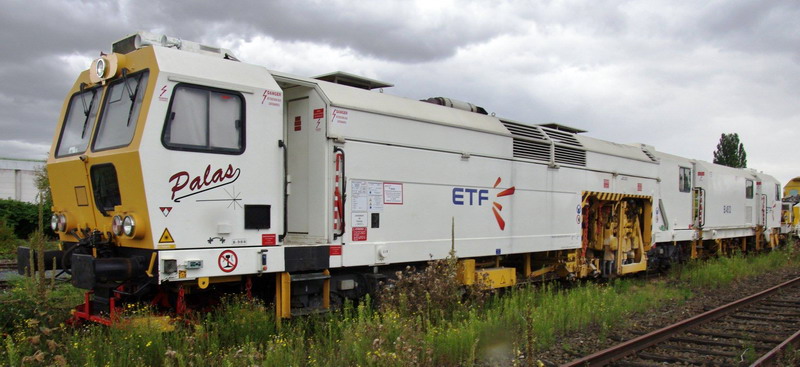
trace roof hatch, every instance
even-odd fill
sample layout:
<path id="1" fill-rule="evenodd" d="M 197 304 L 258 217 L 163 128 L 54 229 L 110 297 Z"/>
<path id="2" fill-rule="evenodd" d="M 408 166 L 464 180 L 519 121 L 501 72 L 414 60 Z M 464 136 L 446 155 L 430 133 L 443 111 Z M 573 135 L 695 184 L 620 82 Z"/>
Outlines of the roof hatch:
<path id="1" fill-rule="evenodd" d="M 348 86 L 369 90 L 380 88 L 394 87 L 393 84 L 376 80 L 340 71 L 321 75 L 312 78 L 315 79 Z"/>

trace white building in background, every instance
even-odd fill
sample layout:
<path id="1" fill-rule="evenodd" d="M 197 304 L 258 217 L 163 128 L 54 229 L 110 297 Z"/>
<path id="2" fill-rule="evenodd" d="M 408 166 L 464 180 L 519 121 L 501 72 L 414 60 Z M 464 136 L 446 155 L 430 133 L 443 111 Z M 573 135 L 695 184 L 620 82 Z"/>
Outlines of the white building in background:
<path id="1" fill-rule="evenodd" d="M 35 171 L 46 163 L 43 161 L 0 158 L 0 199 L 10 199 L 34 203 L 37 201 L 37 196 L 38 192 L 35 182 Z"/>

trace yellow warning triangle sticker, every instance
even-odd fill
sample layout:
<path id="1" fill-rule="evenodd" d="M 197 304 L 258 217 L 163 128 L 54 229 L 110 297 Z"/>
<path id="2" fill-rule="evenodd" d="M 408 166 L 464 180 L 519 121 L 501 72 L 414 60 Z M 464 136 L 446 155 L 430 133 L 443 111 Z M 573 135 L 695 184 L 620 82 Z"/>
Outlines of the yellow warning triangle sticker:
<path id="1" fill-rule="evenodd" d="M 173 243 L 175 242 L 172 236 L 167 228 L 165 228 L 160 238 L 159 243 Z"/>

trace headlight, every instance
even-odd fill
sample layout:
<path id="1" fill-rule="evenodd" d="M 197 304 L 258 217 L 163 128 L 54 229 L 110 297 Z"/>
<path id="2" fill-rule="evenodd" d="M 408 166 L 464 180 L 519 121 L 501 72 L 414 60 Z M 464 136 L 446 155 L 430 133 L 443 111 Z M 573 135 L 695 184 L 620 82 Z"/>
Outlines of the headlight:
<path id="1" fill-rule="evenodd" d="M 57 231 L 58 231 L 58 226 L 59 218 L 57 214 L 53 214 L 51 217 L 51 222 L 50 224 L 51 228 L 54 232 Z"/>
<path id="2" fill-rule="evenodd" d="M 122 227 L 123 233 L 127 236 L 131 237 L 134 235 L 135 231 L 135 221 L 133 217 L 131 216 L 126 216 L 123 221 L 122 223 Z"/>
<path id="3" fill-rule="evenodd" d="M 112 231 L 114 235 L 119 236 L 122 234 L 123 230 L 123 219 L 118 215 L 113 217 L 112 222 Z"/>
<path id="4" fill-rule="evenodd" d="M 96 60 L 95 68 L 96 74 L 97 74 L 99 78 L 103 79 L 105 74 L 106 68 L 106 62 L 104 58 L 100 58 Z"/>
<path id="5" fill-rule="evenodd" d="M 66 231 L 67 225 L 67 217 L 63 214 L 59 214 L 58 217 L 58 224 L 57 226 L 59 231 L 64 232 Z"/>

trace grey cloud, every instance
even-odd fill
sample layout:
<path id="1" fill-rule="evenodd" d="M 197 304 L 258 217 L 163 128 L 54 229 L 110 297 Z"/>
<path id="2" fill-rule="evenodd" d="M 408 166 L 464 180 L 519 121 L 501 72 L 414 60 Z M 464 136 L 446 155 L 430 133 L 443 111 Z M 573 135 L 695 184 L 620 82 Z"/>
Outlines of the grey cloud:
<path id="1" fill-rule="evenodd" d="M 767 152 L 755 134 L 747 136 L 748 126 L 755 124 L 771 132 L 769 147 L 792 144 L 798 135 L 786 126 L 796 126 L 800 115 L 795 99 L 800 83 L 800 5 L 796 0 L 693 2 L 604 1 L 598 4 L 581 1 L 459 1 L 439 14 L 424 13 L 405 1 L 151 1 L 4 1 L 0 23 L 0 157 L 22 152 L 21 142 L 41 144 L 29 151 L 36 151 L 49 144 L 64 99 L 76 75 L 60 63 L 59 56 L 75 54 L 91 57 L 110 49 L 111 42 L 138 30 L 161 32 L 189 40 L 216 45 L 223 41 L 236 45 L 262 36 L 276 40 L 277 46 L 300 42 L 354 54 L 360 65 L 334 60 L 320 64 L 308 59 L 280 71 L 293 72 L 316 70 L 311 65 L 363 70 L 370 76 L 398 84 L 391 92 L 417 99 L 440 95 L 471 101 L 501 116 L 532 123 L 554 121 L 590 130 L 590 135 L 619 142 L 645 142 L 672 153 L 709 160 L 722 128 L 741 131 L 749 153 Z M 334 58 L 324 54 L 310 54 L 308 58 Z M 781 159 L 762 154 L 761 161 Z M 504 47 L 483 47 L 497 43 Z"/>
<path id="2" fill-rule="evenodd" d="M 496 13 L 489 9 L 477 15 L 459 12 L 457 8 L 430 23 L 421 24 L 413 20 L 422 16 L 407 2 L 396 1 L 382 2 L 320 2 L 300 3 L 292 1 L 274 1 L 266 2 L 253 0 L 233 3 L 223 2 L 194 2 L 190 8 L 181 2 L 158 2 L 156 12 L 151 12 L 152 8 L 144 5 L 133 12 L 136 19 L 158 19 L 161 24 L 168 24 L 167 29 L 186 39 L 193 37 L 206 41 L 218 38 L 220 33 L 248 38 L 261 34 L 286 41 L 306 41 L 331 45 L 335 47 L 350 48 L 363 55 L 403 62 L 425 62 L 452 56 L 459 47 L 487 41 L 501 33 L 520 31 L 516 17 L 507 13 Z M 173 17 L 182 17 L 181 22 L 169 22 Z M 209 28 L 214 28 L 214 35 L 207 32 Z M 468 2 L 461 6 L 470 6 Z"/>

